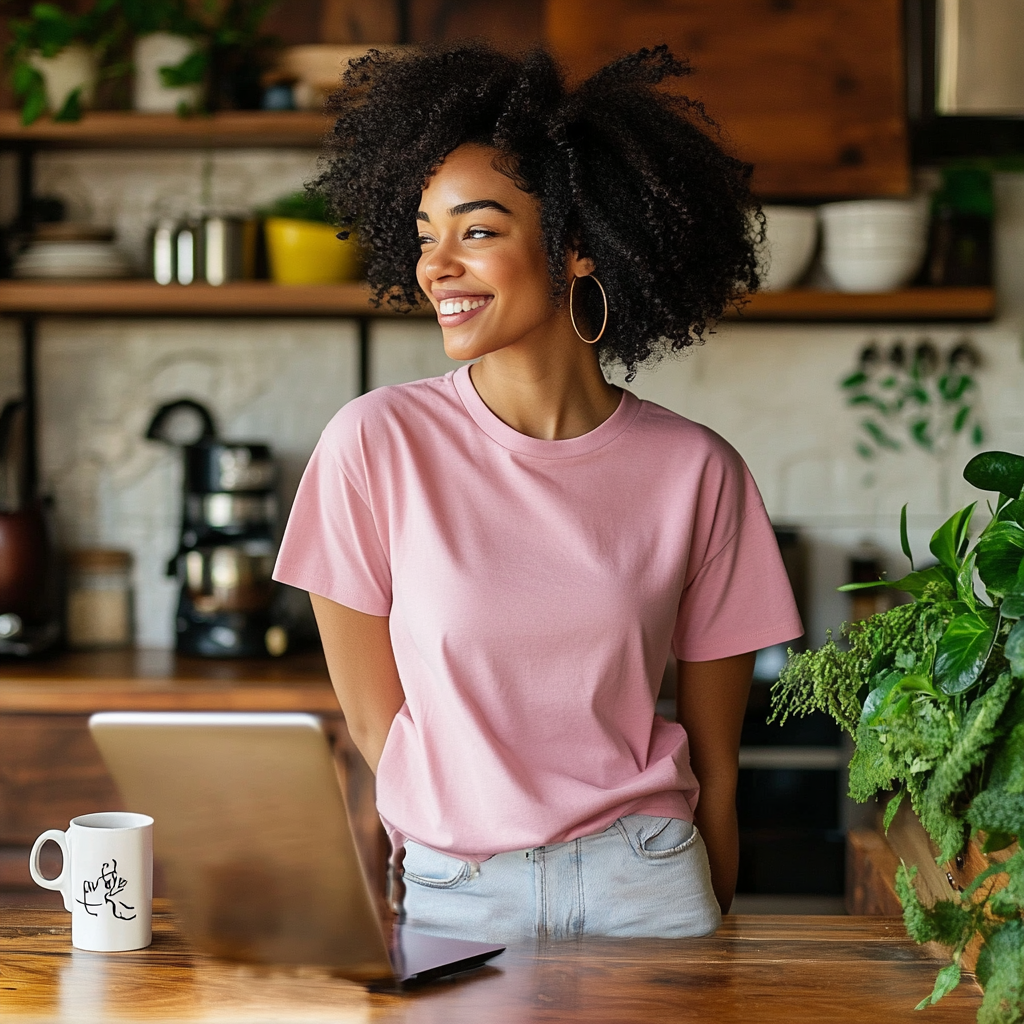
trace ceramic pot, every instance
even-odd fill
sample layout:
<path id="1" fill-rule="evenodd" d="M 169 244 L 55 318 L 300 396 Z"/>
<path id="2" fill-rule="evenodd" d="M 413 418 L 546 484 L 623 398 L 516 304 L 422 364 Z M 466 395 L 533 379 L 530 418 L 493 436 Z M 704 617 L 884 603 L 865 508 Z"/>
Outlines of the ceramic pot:
<path id="1" fill-rule="evenodd" d="M 164 32 L 157 32 L 138 37 L 133 46 L 134 79 L 133 94 L 133 108 L 139 111 L 156 112 L 175 112 L 183 105 L 191 109 L 198 107 L 202 99 L 202 84 L 174 87 L 164 86 L 160 74 L 160 68 L 176 66 L 199 49 L 196 41 L 188 37 Z"/>
<path id="2" fill-rule="evenodd" d="M 71 43 L 54 56 L 47 58 L 36 52 L 29 55 L 29 64 L 43 76 L 48 107 L 53 112 L 58 112 L 75 89 L 81 89 L 80 102 L 82 107 L 90 107 L 94 99 L 98 73 L 95 55 L 92 49 L 80 43 Z"/>
<path id="3" fill-rule="evenodd" d="M 267 247 L 272 279 L 279 284 L 327 284 L 360 279 L 362 272 L 362 262 L 357 244 L 351 239 L 343 241 L 337 238 L 337 228 L 321 223 L 297 219 L 271 217 L 265 223 Z"/>

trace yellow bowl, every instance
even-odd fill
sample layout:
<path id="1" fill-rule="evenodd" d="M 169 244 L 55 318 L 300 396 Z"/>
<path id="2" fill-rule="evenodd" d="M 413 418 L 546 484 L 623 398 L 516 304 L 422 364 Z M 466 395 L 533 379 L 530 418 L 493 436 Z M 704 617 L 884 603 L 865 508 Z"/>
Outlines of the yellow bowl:
<path id="1" fill-rule="evenodd" d="M 361 256 L 357 243 L 352 239 L 342 241 L 336 237 L 338 229 L 322 223 L 299 219 L 270 217 L 265 222 L 268 255 L 272 279 L 279 284 L 327 284 L 361 279 L 363 270 Z"/>

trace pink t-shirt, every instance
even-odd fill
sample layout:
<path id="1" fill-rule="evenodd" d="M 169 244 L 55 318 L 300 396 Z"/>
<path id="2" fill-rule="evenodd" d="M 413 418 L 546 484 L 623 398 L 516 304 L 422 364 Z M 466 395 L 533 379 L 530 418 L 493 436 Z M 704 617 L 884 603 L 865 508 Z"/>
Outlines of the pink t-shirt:
<path id="1" fill-rule="evenodd" d="M 710 430 L 625 391 L 617 410 L 596 429 L 578 438 L 550 441 L 522 435 L 497 418 L 479 398 L 465 366 L 443 377 L 377 389 L 347 404 L 327 426 L 301 481 L 279 555 L 275 578 L 365 613 L 389 617 L 391 640 L 406 699 L 389 732 L 377 774 L 377 807 L 391 834 L 467 860 L 562 841 L 602 830 L 623 814 L 641 813 L 692 820 L 698 793 L 683 727 L 655 715 L 655 703 L 669 648 L 684 662 L 734 656 L 796 637 L 803 633 L 778 547 L 758 491 L 739 454 Z"/>

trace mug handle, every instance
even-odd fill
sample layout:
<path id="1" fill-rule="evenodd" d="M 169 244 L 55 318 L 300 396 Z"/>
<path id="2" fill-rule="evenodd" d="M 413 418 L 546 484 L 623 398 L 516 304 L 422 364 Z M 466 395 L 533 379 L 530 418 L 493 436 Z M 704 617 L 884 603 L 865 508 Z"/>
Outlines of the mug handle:
<path id="1" fill-rule="evenodd" d="M 29 857 L 29 868 L 32 879 L 40 886 L 46 889 L 60 891 L 67 911 L 73 911 L 70 880 L 71 868 L 66 833 L 60 830 L 52 829 L 44 832 L 35 840 Z M 62 854 L 62 866 L 60 874 L 55 879 L 48 879 L 40 872 L 39 857 L 43 844 L 51 839 L 60 847 Z"/>

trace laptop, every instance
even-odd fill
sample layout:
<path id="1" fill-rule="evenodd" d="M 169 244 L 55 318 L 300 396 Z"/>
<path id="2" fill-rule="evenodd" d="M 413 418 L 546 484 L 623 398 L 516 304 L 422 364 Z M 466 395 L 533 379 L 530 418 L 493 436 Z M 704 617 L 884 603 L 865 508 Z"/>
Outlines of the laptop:
<path id="1" fill-rule="evenodd" d="M 129 809 L 154 817 L 154 857 L 161 863 L 180 929 L 202 949 L 219 957 L 272 964 L 293 963 L 328 965 L 340 975 L 376 988 L 406 987 L 475 968 L 502 952 L 505 946 L 430 936 L 398 925 L 389 943 L 360 863 L 328 741 L 316 716 L 294 713 L 118 712 L 91 715 L 90 731 Z"/>

